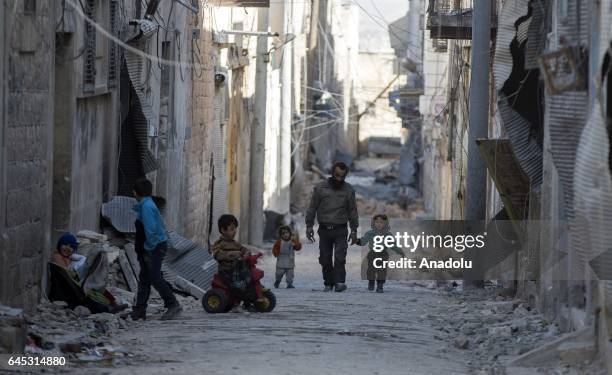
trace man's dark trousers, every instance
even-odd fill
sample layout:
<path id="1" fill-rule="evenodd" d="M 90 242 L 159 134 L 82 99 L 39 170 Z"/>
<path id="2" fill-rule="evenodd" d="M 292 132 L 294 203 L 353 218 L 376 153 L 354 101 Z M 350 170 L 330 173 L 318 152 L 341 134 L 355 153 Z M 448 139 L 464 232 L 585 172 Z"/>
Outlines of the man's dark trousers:
<path id="1" fill-rule="evenodd" d="M 179 305 L 169 285 L 163 277 L 161 267 L 167 248 L 166 241 L 158 245 L 153 251 L 145 251 L 138 256 L 140 268 L 137 297 L 136 300 L 136 308 L 141 309 L 146 309 L 152 285 L 157 290 L 164 302 L 164 307 L 169 308 Z"/>
<path id="2" fill-rule="evenodd" d="M 337 283 L 344 283 L 346 276 L 345 266 L 348 244 L 348 229 L 346 225 L 334 226 L 331 230 L 320 224 L 318 229 L 320 254 L 319 261 L 322 267 L 324 285 L 328 286 L 332 286 Z"/>

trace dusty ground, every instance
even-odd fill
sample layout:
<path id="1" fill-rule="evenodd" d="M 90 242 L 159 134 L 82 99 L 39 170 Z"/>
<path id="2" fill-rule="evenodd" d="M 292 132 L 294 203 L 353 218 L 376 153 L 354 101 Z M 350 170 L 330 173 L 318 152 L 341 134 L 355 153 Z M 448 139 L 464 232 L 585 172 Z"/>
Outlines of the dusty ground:
<path id="1" fill-rule="evenodd" d="M 150 374 L 186 373 L 225 374 L 347 374 L 394 374 L 398 373 L 421 374 L 468 374 L 465 353 L 435 338 L 436 329 L 421 318 L 434 311 L 448 302 L 444 294 L 433 290 L 411 286 L 407 283 L 389 282 L 384 294 L 369 293 L 359 274 L 360 255 L 359 248 L 350 248 L 348 282 L 349 290 L 343 293 L 323 293 L 316 244 L 306 246 L 297 258 L 295 290 L 284 289 L 284 283 L 276 292 L 278 303 L 273 313 L 261 314 L 244 312 L 213 315 L 206 314 L 197 301 L 187 307 L 182 320 L 163 322 L 153 317 L 145 322 L 139 322 L 115 337 L 113 341 L 135 356 L 117 361 L 112 366 L 88 367 L 85 373 Z M 273 281 L 274 259 L 267 256 L 260 264 L 266 273 L 265 284 L 270 287 Z"/>
<path id="2" fill-rule="evenodd" d="M 323 293 L 317 244 L 306 244 L 297 257 L 295 289 L 276 288 L 277 308 L 268 315 L 243 311 L 214 315 L 206 314 L 198 301 L 190 297 L 181 299 L 185 310 L 181 320 L 161 321 L 159 308 L 151 307 L 149 320 L 142 322 L 125 321 L 109 314 L 95 314 L 78 319 L 78 313 L 55 304 L 43 308 L 37 317 L 40 335 L 57 343 L 41 355 L 66 355 L 68 366 L 44 369 L 48 372 L 98 374 L 339 374 L 469 374 L 490 375 L 539 374 L 604 375 L 597 365 L 586 362 L 573 366 L 553 364 L 542 368 L 522 368 L 520 372 L 506 372 L 503 367 L 509 360 L 556 339 L 559 333 L 555 325 L 518 300 L 499 296 L 500 288 L 468 292 L 429 280 L 387 281 L 384 294 L 369 292 L 360 277 L 361 247 L 349 248 L 347 283 L 350 289 L 343 293 Z M 66 350 L 52 334 L 56 332 L 66 334 L 66 326 L 76 327 L 69 342 L 80 344 L 80 350 Z M 264 285 L 272 286 L 275 262 L 267 250 L 260 266 L 265 272 Z M 391 222 L 395 230 L 406 230 L 407 221 L 397 220 Z M 84 343 L 94 344 L 96 353 L 83 349 Z M 369 220 L 363 217 L 361 232 Z M 25 368 L 10 369 L 28 373 Z M 41 324 L 48 329 L 40 331 Z"/>

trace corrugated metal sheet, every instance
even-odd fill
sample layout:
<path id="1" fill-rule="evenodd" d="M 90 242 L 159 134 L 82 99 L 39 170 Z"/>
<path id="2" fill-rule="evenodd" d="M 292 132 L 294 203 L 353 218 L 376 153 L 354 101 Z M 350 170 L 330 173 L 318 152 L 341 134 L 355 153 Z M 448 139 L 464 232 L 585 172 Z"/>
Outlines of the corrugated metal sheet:
<path id="1" fill-rule="evenodd" d="M 547 103 L 548 127 L 549 125 L 552 158 L 562 183 L 567 217 L 570 222 L 574 215 L 573 201 L 574 197 L 574 169 L 576 158 L 576 151 L 586 120 L 588 104 L 588 95 L 586 91 L 578 91 L 574 92 L 566 92 L 555 95 L 547 95 L 546 99 Z M 567 10 L 558 9 L 557 36 L 575 44 L 587 44 L 589 35 L 588 2 L 577 0 L 567 0 Z"/>
<path id="2" fill-rule="evenodd" d="M 548 122 L 550 137 L 550 143 L 552 158 L 559 175 L 560 180 L 563 186 L 564 200 L 566 207 L 567 218 L 571 219 L 574 214 L 573 204 L 574 190 L 574 166 L 576 159 L 576 151 L 580 137 L 586 121 L 586 113 L 588 105 L 588 98 L 586 90 L 579 92 L 566 92 L 556 95 L 547 95 L 546 99 L 547 103 Z"/>
<path id="3" fill-rule="evenodd" d="M 576 239 L 572 246 L 581 261 L 580 267 L 588 262 L 600 280 L 607 280 L 603 284 L 608 299 L 612 299 L 612 232 L 609 227 L 612 220 L 612 177 L 609 167 L 608 155 L 610 148 L 604 115 L 605 103 L 600 102 L 603 96 L 599 95 L 593 104 L 588 121 L 584 127 L 576 151 L 576 158 L 573 183 L 574 187 L 573 201 L 574 205 L 574 217 L 573 221 L 575 229 L 572 233 L 572 237 Z M 599 41 L 598 72 L 602 69 L 601 65 L 606 52 L 612 39 L 612 0 L 602 0 L 600 5 L 599 22 L 601 35 Z"/>
<path id="4" fill-rule="evenodd" d="M 213 192 L 212 209 L 211 238 L 216 239 L 219 235 L 218 228 L 216 224 L 219 217 L 223 214 L 228 212 L 227 203 L 227 181 L 225 169 L 225 149 L 224 138 L 221 130 L 221 126 L 224 115 L 224 100 L 222 95 L 216 95 L 214 99 L 214 117 L 212 137 L 213 155 L 213 165 L 214 181 Z"/>
<path id="5" fill-rule="evenodd" d="M 149 149 L 148 138 L 149 128 L 156 123 L 152 110 L 152 106 L 145 94 L 146 88 L 142 80 L 142 74 L 144 62 L 143 58 L 139 55 L 128 50 L 124 50 L 124 55 L 130 80 L 137 96 L 136 107 L 143 116 L 135 116 L 132 125 L 134 132 L 139 144 L 139 151 L 142 164 L 142 169 L 145 174 L 158 169 L 157 161 Z M 142 35 L 137 40 L 133 40 L 127 43 L 131 46 L 140 50 L 144 50 L 145 46 L 145 39 L 151 36 L 157 29 L 158 25 L 150 21 L 142 20 L 138 20 Z"/>
<path id="6" fill-rule="evenodd" d="M 524 0 L 504 2 L 500 14 L 500 22 L 498 26 L 498 32 L 493 70 L 495 79 L 495 85 L 498 90 L 498 107 L 503 127 L 509 139 L 519 164 L 528 177 L 532 187 L 536 188 L 542 183 L 542 150 L 535 136 L 532 124 L 524 118 L 509 105 L 507 97 L 502 91 L 504 85 L 511 75 L 514 63 L 510 45 L 515 38 L 520 42 L 527 40 L 531 30 L 537 27 L 532 13 L 529 17 L 529 0 Z M 522 22 L 516 23 L 522 18 Z"/>
<path id="7" fill-rule="evenodd" d="M 529 10 L 528 6 L 529 0 L 514 0 L 512 1 L 505 1 L 501 9 L 499 19 L 495 54 L 493 68 L 493 72 L 495 79 L 495 86 L 497 90 L 501 90 L 505 82 L 510 76 L 512 69 L 513 61 L 510 49 L 511 43 L 516 36 L 516 32 L 515 23 L 519 18 L 527 15 Z"/>
<path id="8" fill-rule="evenodd" d="M 136 212 L 132 209 L 137 202 L 135 198 L 123 196 L 114 196 L 110 202 L 102 204 L 101 213 L 104 218 L 117 230 L 122 233 L 135 233 L 135 228 L 134 223 L 137 218 Z"/>
<path id="9" fill-rule="evenodd" d="M 179 276 L 185 279 L 204 290 L 209 290 L 214 273 L 217 271 L 217 263 L 209 252 L 200 245 L 181 236 L 174 232 L 169 232 L 168 250 L 162 266 L 163 273 L 166 280 L 174 285 L 175 277 Z"/>
<path id="10" fill-rule="evenodd" d="M 531 0 L 532 14 L 532 20 L 529 27 L 525 55 L 525 68 L 529 70 L 538 68 L 538 63 L 537 59 L 544 49 L 546 42 L 546 36 L 548 32 L 550 21 L 551 0 Z"/>
<path id="11" fill-rule="evenodd" d="M 612 252 L 608 251 L 612 248 L 612 232 L 609 227 L 612 222 L 612 177 L 609 170 L 608 159 L 609 144 L 606 128 L 606 122 L 602 115 L 602 110 L 600 104 L 596 103 L 590 119 L 584 128 L 576 154 L 576 163 L 574 183 L 575 187 L 574 206 L 575 213 L 574 217 L 575 229 L 572 236 L 577 238 L 575 250 L 582 263 L 592 261 L 596 263 L 595 268 L 603 271 L 598 276 L 612 281 Z"/>
<path id="12" fill-rule="evenodd" d="M 589 1 L 581 0 L 567 0 L 567 9 L 564 11 L 559 9 L 557 26 L 557 30 L 558 36 L 563 37 L 570 44 L 581 44 L 586 45 L 589 41 L 590 26 L 589 21 Z M 558 7 L 560 8 L 563 5 L 559 4 Z"/>
<path id="13" fill-rule="evenodd" d="M 543 153 L 535 137 L 533 136 L 530 123 L 510 107 L 504 94 L 500 92 L 498 98 L 498 107 L 503 126 L 511 143 L 516 157 L 521 167 L 529 178 L 532 187 L 538 187 L 542 182 Z"/>

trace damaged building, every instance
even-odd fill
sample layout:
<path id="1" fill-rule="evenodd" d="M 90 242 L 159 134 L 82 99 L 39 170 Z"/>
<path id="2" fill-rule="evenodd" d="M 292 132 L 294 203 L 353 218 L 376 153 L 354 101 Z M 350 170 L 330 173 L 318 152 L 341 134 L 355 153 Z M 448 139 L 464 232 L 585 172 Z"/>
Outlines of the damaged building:
<path id="1" fill-rule="evenodd" d="M 609 155 L 609 50 L 612 37 L 608 29 L 612 10 L 610 2 L 527 0 L 494 2 L 491 17 L 491 104 L 489 110 L 488 138 L 477 140 L 479 150 L 488 170 L 487 205 L 487 220 L 508 219 L 517 223 L 538 222 L 531 230 L 522 233 L 521 250 L 507 256 L 497 268 L 505 271 L 516 291 L 567 332 L 590 330 L 592 339 L 603 358 L 610 358 L 610 319 L 609 230 L 604 226 L 609 222 L 608 203 L 612 197 Z M 426 207 L 434 218 L 463 219 L 465 215 L 466 180 L 468 165 L 468 101 L 470 82 L 472 9 L 476 2 L 432 0 L 428 5 L 425 57 L 425 93 L 420 102 L 424 115 L 423 138 L 425 164 L 439 168 L 424 167 L 423 181 L 438 187 L 424 196 Z"/>
<path id="2" fill-rule="evenodd" d="M 11 20 L 0 25 L 0 70 L 4 78 L 1 88 L 0 169 L 0 303 L 31 310 L 46 293 L 46 265 L 57 238 L 65 232 L 92 231 L 130 240 L 132 229 L 132 187 L 137 178 L 148 177 L 154 184 L 154 195 L 163 198 L 163 214 L 168 230 L 178 236 L 177 254 L 205 252 L 194 259 L 206 276 L 210 277 L 208 247 L 219 235 L 216 223 L 221 214 L 231 212 L 240 219 L 239 240 L 259 245 L 263 238 L 264 210 L 288 214 L 292 147 L 291 129 L 301 110 L 305 57 L 307 3 L 288 5 L 266 1 L 221 1 L 210 7 L 207 2 L 163 1 L 147 2 L 119 0 L 56 1 L 34 0 L 21 3 L 6 1 L 0 5 L 2 19 Z M 184 260 L 180 268 L 191 274 Z M 288 131 L 280 144 L 278 134 Z M 168 273 L 173 263 L 168 259 Z M 190 282 L 203 275 L 192 276 Z"/>

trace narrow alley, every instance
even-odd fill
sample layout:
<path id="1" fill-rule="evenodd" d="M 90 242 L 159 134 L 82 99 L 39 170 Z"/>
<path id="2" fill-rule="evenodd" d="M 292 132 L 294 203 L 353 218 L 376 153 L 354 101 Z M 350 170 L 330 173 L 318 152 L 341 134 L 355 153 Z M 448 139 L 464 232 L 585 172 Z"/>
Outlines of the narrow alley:
<path id="1" fill-rule="evenodd" d="M 175 374 L 359 374 L 612 375 L 612 35 L 612 0 L 0 0 L 0 373 Z"/>
<path id="2" fill-rule="evenodd" d="M 137 328 L 126 330 L 113 338 L 113 342 L 135 355 L 110 367 L 85 367 L 92 373 L 111 371 L 120 374 L 146 374 L 191 373 L 222 374 L 244 373 L 265 374 L 329 374 L 348 373 L 361 374 L 404 373 L 408 367 L 411 374 L 468 374 L 467 355 L 450 344 L 445 344 L 434 338 L 437 331 L 427 316 L 443 309 L 451 301 L 448 297 L 430 289 L 414 287 L 408 284 L 392 285 L 381 295 L 367 291 L 359 273 L 361 259 L 359 249 L 352 249 L 347 265 L 349 272 L 347 283 L 350 289 L 345 293 L 322 293 L 317 246 L 309 243 L 297 257 L 295 290 L 285 289 L 283 285 L 274 291 L 277 297 L 277 306 L 273 312 L 264 315 L 242 311 L 234 313 L 209 315 L 203 311 L 200 301 L 192 300 L 182 320 L 163 322 L 155 320 L 139 323 Z M 261 265 L 266 273 L 264 284 L 269 287 L 273 283 L 274 265 L 273 258 L 267 256 Z"/>

